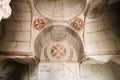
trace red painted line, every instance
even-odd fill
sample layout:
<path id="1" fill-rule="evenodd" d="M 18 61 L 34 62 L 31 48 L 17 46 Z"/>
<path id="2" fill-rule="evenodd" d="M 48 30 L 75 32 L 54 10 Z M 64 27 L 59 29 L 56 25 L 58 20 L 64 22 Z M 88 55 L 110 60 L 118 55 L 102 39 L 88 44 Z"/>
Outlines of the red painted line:
<path id="1" fill-rule="evenodd" d="M 107 51 L 105 52 L 91 52 L 85 53 L 85 56 L 94 56 L 107 55 L 120 55 L 120 51 L 114 51 L 116 52 L 112 51 Z"/>

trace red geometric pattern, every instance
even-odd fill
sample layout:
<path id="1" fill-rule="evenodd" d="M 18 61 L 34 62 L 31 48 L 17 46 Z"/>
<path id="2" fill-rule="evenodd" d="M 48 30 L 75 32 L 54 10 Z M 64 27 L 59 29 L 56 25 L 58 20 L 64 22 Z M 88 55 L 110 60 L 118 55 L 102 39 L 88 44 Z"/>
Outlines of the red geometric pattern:
<path id="1" fill-rule="evenodd" d="M 73 28 L 78 31 L 79 31 L 83 28 L 84 24 L 83 20 L 79 18 L 77 18 L 73 21 L 72 25 L 73 23 Z"/>
<path id="2" fill-rule="evenodd" d="M 51 50 L 51 54 L 54 58 L 59 59 L 60 59 L 66 56 L 66 48 L 63 46 L 59 44 L 57 44 L 53 46 Z"/>
<path id="3" fill-rule="evenodd" d="M 38 18 L 34 20 L 34 28 L 38 30 L 42 30 L 40 29 L 44 28 L 45 24 L 44 20 L 39 18 Z"/>

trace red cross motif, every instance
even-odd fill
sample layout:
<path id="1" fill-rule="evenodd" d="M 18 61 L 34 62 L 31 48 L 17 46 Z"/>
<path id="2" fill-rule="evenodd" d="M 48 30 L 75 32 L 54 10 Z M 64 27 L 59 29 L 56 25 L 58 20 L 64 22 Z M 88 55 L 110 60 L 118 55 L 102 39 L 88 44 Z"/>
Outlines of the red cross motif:
<path id="1" fill-rule="evenodd" d="M 38 30 L 42 30 L 40 29 L 44 28 L 45 24 L 44 20 L 39 18 L 35 19 L 33 23 L 34 23 L 34 28 Z"/>
<path id="2" fill-rule="evenodd" d="M 62 57 L 66 56 L 66 48 L 63 46 L 59 44 L 57 44 L 53 46 L 51 50 L 51 54 L 54 58 L 59 59 L 64 58 Z"/>
<path id="3" fill-rule="evenodd" d="M 78 31 L 80 31 L 83 27 L 84 23 L 82 19 L 78 18 L 76 18 L 73 22 L 73 28 Z"/>

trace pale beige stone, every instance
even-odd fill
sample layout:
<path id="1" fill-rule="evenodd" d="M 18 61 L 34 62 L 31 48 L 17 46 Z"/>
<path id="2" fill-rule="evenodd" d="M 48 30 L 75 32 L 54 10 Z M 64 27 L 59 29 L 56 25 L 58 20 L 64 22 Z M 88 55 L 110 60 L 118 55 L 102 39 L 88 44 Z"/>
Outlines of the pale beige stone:
<path id="1" fill-rule="evenodd" d="M 14 21 L 10 22 L 9 21 L 7 22 L 6 22 L 5 26 L 5 30 L 8 31 L 30 31 L 30 26 L 31 28 L 30 23 L 31 22 L 12 22 Z"/>
<path id="2" fill-rule="evenodd" d="M 20 31 L 30 31 L 32 26 L 31 23 L 32 22 L 20 22 Z"/>
<path id="3" fill-rule="evenodd" d="M 96 22 L 93 22 L 85 24 L 85 32 L 88 33 L 90 32 L 94 32 L 98 31 L 98 30 L 100 26 L 99 21 L 94 21 Z"/>
<path id="4" fill-rule="evenodd" d="M 24 51 L 22 52 L 26 51 L 29 51 L 29 43 L 21 42 L 4 42 L 0 44 L 0 50 L 7 51 Z"/>
<path id="5" fill-rule="evenodd" d="M 81 76 L 83 80 L 115 80 L 114 74 L 111 69 L 111 67 L 107 64 L 101 64 L 103 65 L 97 64 L 98 65 L 94 64 L 86 64 L 84 65 L 85 64 L 81 65 Z"/>
<path id="6" fill-rule="evenodd" d="M 99 38 L 99 34 L 97 33 L 88 33 L 90 34 L 86 34 L 85 37 L 85 42 L 88 43 L 94 43 L 100 40 L 97 38 Z"/>
<path id="7" fill-rule="evenodd" d="M 30 40 L 30 32 L 14 32 L 14 41 L 22 41 L 25 42 L 23 41 L 27 42 L 25 41 L 29 42 Z"/>
<path id="8" fill-rule="evenodd" d="M 90 39 L 90 35 L 89 34 L 85 34 L 84 38 L 85 42 L 85 44 L 90 43 L 93 41 Z"/>
<path id="9" fill-rule="evenodd" d="M 93 43 L 91 44 L 86 44 L 86 50 L 88 55 L 90 55 L 89 51 L 90 52 L 95 52 L 90 54 L 94 54 L 96 51 L 100 51 L 98 45 L 98 43 Z"/>
<path id="10" fill-rule="evenodd" d="M 30 11 L 30 8 L 28 3 L 26 2 L 14 2 L 12 3 L 13 7 L 12 5 L 13 11 L 24 11 L 22 12 L 26 11 Z"/>
<path id="11" fill-rule="evenodd" d="M 16 45 L 16 51 L 19 51 L 26 52 L 24 51 L 28 52 L 29 50 L 29 43 L 23 42 L 17 42 Z"/>
<path id="12" fill-rule="evenodd" d="M 117 51 L 117 46 L 116 46 L 114 41 L 113 40 L 109 40 L 107 41 L 99 42 L 98 45 L 100 51 Z"/>
<path id="13" fill-rule="evenodd" d="M 30 21 L 31 19 L 31 13 L 29 12 L 13 12 L 13 13 L 14 20 L 21 21 Z"/>

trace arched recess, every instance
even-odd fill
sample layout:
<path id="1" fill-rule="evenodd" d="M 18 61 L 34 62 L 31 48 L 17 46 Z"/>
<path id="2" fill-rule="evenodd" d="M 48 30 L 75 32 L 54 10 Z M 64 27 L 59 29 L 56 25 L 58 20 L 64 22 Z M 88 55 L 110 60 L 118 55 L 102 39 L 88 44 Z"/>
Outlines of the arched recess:
<path id="1" fill-rule="evenodd" d="M 45 1 L 41 0 L 33 0 L 34 4 L 35 7 L 38 12 L 39 13 L 44 17 L 48 19 L 53 20 L 64 21 L 72 19 L 77 16 L 83 13 L 84 12 L 84 8 L 86 7 L 87 0 L 74 0 L 76 1 L 72 0 L 43 0 Z"/>
<path id="2" fill-rule="evenodd" d="M 70 61 L 74 60 L 79 61 L 83 58 L 84 54 L 84 50 L 82 42 L 78 34 L 69 28 L 65 26 L 59 25 L 53 25 L 55 26 L 51 26 L 46 28 L 41 32 L 40 32 L 35 41 L 34 47 L 35 51 L 36 54 L 38 58 L 42 61 L 42 60 L 49 61 L 55 61 L 53 60 L 57 61 L 56 60 Z M 74 55 L 75 52 L 76 58 Z"/>

